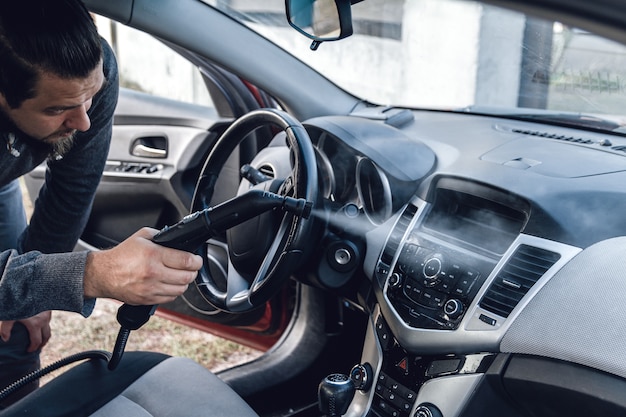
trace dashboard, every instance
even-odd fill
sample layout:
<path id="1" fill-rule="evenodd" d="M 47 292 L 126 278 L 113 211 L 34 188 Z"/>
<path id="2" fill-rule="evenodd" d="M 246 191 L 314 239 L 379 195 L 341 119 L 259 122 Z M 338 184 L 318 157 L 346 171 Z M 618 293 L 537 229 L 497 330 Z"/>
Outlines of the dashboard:
<path id="1" fill-rule="evenodd" d="M 520 313 L 548 281 L 584 249 L 598 242 L 626 234 L 626 219 L 617 208 L 626 205 L 626 138 L 585 130 L 493 117 L 457 113 L 408 111 L 396 111 L 391 120 L 379 117 L 320 117 L 303 123 L 315 146 L 326 209 L 329 213 L 329 230 L 338 240 L 356 243 L 346 256 L 361 256 L 364 271 L 372 283 L 378 305 L 392 333 L 404 349 L 417 354 L 448 353 L 498 352 L 503 338 Z M 330 266 L 321 279 L 327 287 L 335 287 L 333 274 L 337 268 Z M 359 252 L 358 237 L 365 237 L 365 247 Z M 343 283 L 348 280 L 338 275 L 337 281 Z"/>
<path id="2" fill-rule="evenodd" d="M 327 288 L 341 288 L 352 274 L 360 280 L 360 265 L 373 295 L 363 293 L 352 301 L 371 313 L 371 325 L 364 346 L 362 363 L 372 364 L 377 377 L 376 392 L 370 403 L 359 396 L 352 405 L 354 416 L 371 405 L 380 415 L 408 415 L 414 404 L 443 404 L 442 415 L 456 415 L 478 386 L 481 374 L 498 360 L 498 353 L 537 355 L 587 366 L 626 378 L 626 351 L 619 343 L 622 337 L 606 338 L 607 323 L 626 322 L 621 299 L 626 292 L 626 269 L 619 260 L 626 249 L 626 220 L 620 207 L 626 207 L 626 137 L 548 124 L 460 113 L 399 110 L 389 118 L 368 115 L 320 118 L 304 123 L 315 147 L 329 222 L 327 233 L 334 236 L 316 271 L 319 282 Z M 358 258 L 353 270 L 341 269 L 333 261 Z M 544 361 L 537 368 L 538 379 L 543 377 Z M 533 402 L 532 397 L 517 400 Z"/>

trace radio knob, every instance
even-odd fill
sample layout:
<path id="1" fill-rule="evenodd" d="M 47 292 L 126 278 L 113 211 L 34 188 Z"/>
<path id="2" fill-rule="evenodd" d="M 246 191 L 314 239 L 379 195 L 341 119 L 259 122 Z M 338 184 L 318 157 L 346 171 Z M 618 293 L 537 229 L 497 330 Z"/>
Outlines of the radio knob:
<path id="1" fill-rule="evenodd" d="M 443 308 L 444 312 L 449 318 L 454 319 L 458 318 L 463 312 L 463 306 L 462 302 L 457 299 L 450 299 L 445 303 Z"/>
<path id="2" fill-rule="evenodd" d="M 415 411 L 413 417 L 442 417 L 442 413 L 437 407 L 432 404 L 428 403 L 423 403 L 418 406 Z"/>
<path id="3" fill-rule="evenodd" d="M 394 272 L 388 279 L 389 285 L 392 288 L 397 288 L 401 286 L 402 282 L 402 276 L 398 272 Z"/>
<path id="4" fill-rule="evenodd" d="M 422 270 L 423 278 L 423 285 L 430 287 L 435 286 L 439 281 L 440 276 L 442 272 L 443 266 L 443 262 L 441 254 L 435 254 L 430 257 L 424 262 Z"/>
<path id="5" fill-rule="evenodd" d="M 371 365 L 367 363 L 355 365 L 350 372 L 350 377 L 354 383 L 356 389 L 365 392 L 369 390 L 372 385 L 373 381 L 373 371 Z"/>

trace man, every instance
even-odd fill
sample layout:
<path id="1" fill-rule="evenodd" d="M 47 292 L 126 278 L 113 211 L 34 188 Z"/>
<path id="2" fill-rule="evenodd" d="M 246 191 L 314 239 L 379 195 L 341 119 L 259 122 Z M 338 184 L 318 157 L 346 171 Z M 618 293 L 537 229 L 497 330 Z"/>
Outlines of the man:
<path id="1" fill-rule="evenodd" d="M 117 102 L 118 84 L 116 63 L 111 49 L 99 36 L 90 15 L 80 0 L 21 0 L 0 2 L 0 251 L 0 389 L 39 366 L 39 352 L 50 337 L 50 310 L 68 310 L 89 316 L 98 297 L 112 298 L 131 304 L 158 304 L 170 301 L 182 293 L 193 280 L 202 263 L 198 256 L 156 245 L 150 241 L 156 230 L 142 229 L 115 248 L 96 252 L 72 252 L 83 229 L 105 164 L 111 137 L 113 112 Z M 46 160 L 48 166 L 45 182 L 37 200 L 28 227 L 25 219 L 18 178 Z"/>

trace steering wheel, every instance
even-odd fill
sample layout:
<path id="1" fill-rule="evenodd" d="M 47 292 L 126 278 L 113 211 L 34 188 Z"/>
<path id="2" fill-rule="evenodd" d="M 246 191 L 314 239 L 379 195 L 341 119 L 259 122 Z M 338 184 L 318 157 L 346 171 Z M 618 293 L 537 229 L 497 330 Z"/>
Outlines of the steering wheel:
<path id="1" fill-rule="evenodd" d="M 314 217 L 306 219 L 278 209 L 260 215 L 239 225 L 227 230 L 228 262 L 226 274 L 226 284 L 216 282 L 209 269 L 206 257 L 208 242 L 202 246 L 199 253 L 206 260 L 196 279 L 196 286 L 206 301 L 218 310 L 233 313 L 242 313 L 250 311 L 264 304 L 272 298 L 296 269 L 305 259 L 313 231 Z M 274 109 L 259 109 L 244 115 L 231 124 L 218 140 L 205 161 L 194 190 L 191 208 L 192 212 L 208 208 L 220 173 L 229 157 L 246 136 L 260 127 L 268 126 L 282 130 L 285 134 L 286 144 L 289 149 L 290 171 L 286 178 L 273 178 L 251 186 L 244 180 L 240 185 L 237 195 L 241 195 L 255 188 L 294 198 L 303 198 L 315 205 L 318 197 L 318 181 L 316 160 L 312 143 L 304 127 L 288 113 Z"/>

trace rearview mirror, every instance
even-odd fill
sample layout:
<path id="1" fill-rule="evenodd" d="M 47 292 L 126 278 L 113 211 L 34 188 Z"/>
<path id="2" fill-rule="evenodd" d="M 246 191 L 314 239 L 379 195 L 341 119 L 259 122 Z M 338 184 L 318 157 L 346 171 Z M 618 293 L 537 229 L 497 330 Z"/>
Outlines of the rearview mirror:
<path id="1" fill-rule="evenodd" d="M 351 0 L 285 0 L 287 17 L 289 24 L 304 35 L 313 40 L 310 48 L 315 51 L 321 42 L 327 41 L 335 41 L 349 36 L 353 34 L 351 11 Z"/>

